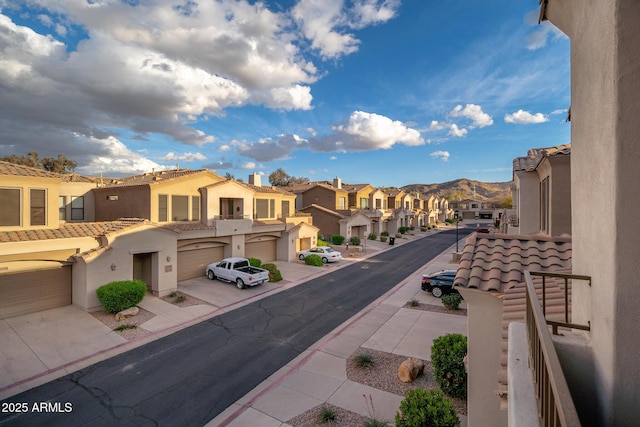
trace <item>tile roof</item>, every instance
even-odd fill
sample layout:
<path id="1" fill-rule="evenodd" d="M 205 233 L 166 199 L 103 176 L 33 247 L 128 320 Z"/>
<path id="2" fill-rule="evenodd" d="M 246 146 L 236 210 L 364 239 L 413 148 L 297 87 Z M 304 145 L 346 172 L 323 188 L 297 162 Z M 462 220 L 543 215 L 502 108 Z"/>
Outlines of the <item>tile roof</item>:
<path id="1" fill-rule="evenodd" d="M 508 289 L 524 281 L 523 270 L 536 271 L 554 270 L 571 267 L 571 237 L 566 235 L 557 237 L 538 235 L 525 236 L 521 235 L 472 233 L 466 240 L 454 284 L 461 287 L 474 288 L 487 291 L 498 291 L 503 293 Z"/>
<path id="2" fill-rule="evenodd" d="M 36 168 L 15 164 L 8 162 L 0 161 L 0 175 L 22 176 L 29 177 L 33 177 L 56 178 L 60 179 L 64 175 L 51 172 Z"/>
<path id="3" fill-rule="evenodd" d="M 346 216 L 339 213 L 323 206 L 316 204 L 312 204 L 310 205 L 305 207 L 300 210 L 305 213 L 305 210 L 310 209 L 315 209 L 340 218 L 345 218 Z"/>
<path id="4" fill-rule="evenodd" d="M 531 171 L 535 170 L 540 162 L 546 157 L 558 155 L 569 155 L 571 152 L 571 144 L 566 144 L 547 148 L 539 148 L 529 149 L 527 157 L 518 157 L 513 160 L 513 171 Z"/>
<path id="5" fill-rule="evenodd" d="M 139 175 L 132 176 L 114 179 L 106 179 L 102 188 L 108 188 L 128 186 L 132 186 L 147 185 L 165 181 L 178 179 L 186 176 L 204 173 L 214 173 L 206 169 L 195 170 L 187 169 L 175 169 L 177 170 L 155 171 Z"/>
<path id="6" fill-rule="evenodd" d="M 0 232 L 0 243 L 31 241 L 70 238 L 93 237 L 105 236 L 106 235 L 137 227 L 143 224 L 150 224 L 149 220 L 134 218 L 124 218 L 114 221 L 100 222 L 67 223 L 55 229 L 40 229 L 26 230 L 6 231 Z"/>
<path id="7" fill-rule="evenodd" d="M 190 222 L 180 222 L 164 224 L 159 227 L 179 234 L 190 231 L 200 231 L 215 230 L 215 227 L 207 225 L 197 221 Z"/>

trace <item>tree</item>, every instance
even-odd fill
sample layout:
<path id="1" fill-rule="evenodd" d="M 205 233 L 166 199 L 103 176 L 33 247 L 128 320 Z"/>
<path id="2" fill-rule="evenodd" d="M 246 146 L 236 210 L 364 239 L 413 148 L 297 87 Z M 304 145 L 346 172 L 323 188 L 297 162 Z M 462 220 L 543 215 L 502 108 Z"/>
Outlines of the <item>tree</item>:
<path id="1" fill-rule="evenodd" d="M 308 178 L 291 176 L 285 172 L 284 168 L 279 168 L 269 175 L 269 181 L 272 186 L 288 186 L 305 184 L 309 182 Z"/>
<path id="2" fill-rule="evenodd" d="M 53 158 L 47 157 L 41 160 L 39 158 L 39 154 L 36 152 L 30 152 L 24 156 L 19 156 L 13 155 L 0 158 L 0 160 L 24 166 L 27 166 L 52 172 L 59 173 L 69 173 L 73 171 L 78 163 L 59 154 L 57 158 Z"/>
<path id="3" fill-rule="evenodd" d="M 64 174 L 65 173 L 69 173 L 73 171 L 78 163 L 59 154 L 56 159 L 47 157 L 42 160 L 42 165 L 43 169 L 52 172 Z"/>

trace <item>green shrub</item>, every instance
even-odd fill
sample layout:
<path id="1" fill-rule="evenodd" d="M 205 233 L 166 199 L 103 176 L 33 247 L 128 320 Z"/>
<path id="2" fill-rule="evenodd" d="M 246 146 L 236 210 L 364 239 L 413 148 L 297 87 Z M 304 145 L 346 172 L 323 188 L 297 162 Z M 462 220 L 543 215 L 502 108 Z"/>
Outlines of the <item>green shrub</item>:
<path id="1" fill-rule="evenodd" d="M 383 231 L 382 233 L 381 231 L 381 236 L 389 236 L 389 232 L 387 231 Z"/>
<path id="2" fill-rule="evenodd" d="M 396 427 L 421 427 L 425 426 L 434 427 L 456 427 L 460 426 L 460 421 L 452 403 L 440 390 L 425 390 L 421 388 L 406 391 L 405 397 L 396 415 Z"/>
<path id="3" fill-rule="evenodd" d="M 142 301 L 147 291 L 147 287 L 144 282 L 137 280 L 130 280 L 128 281 L 118 281 L 109 283 L 98 288 L 96 292 L 98 298 L 105 311 L 114 314 L 131 307 L 135 306 Z"/>
<path id="4" fill-rule="evenodd" d="M 308 255 L 310 256 L 305 257 L 304 261 L 306 265 L 318 266 L 322 266 L 323 265 L 322 258 L 319 256 L 314 254 Z"/>
<path id="5" fill-rule="evenodd" d="M 437 224 L 433 224 L 432 227 L 434 229 L 438 228 L 437 227 Z"/>
<path id="6" fill-rule="evenodd" d="M 351 236 L 349 243 L 350 245 L 359 246 L 361 243 L 360 238 L 356 236 L 352 237 Z"/>
<path id="7" fill-rule="evenodd" d="M 317 240 L 317 246 L 329 246 L 329 243 L 326 241 L 319 238 Z"/>
<path id="8" fill-rule="evenodd" d="M 434 372 L 434 376 L 441 390 L 449 396 L 466 399 L 467 391 L 467 376 L 464 364 L 464 358 L 467 353 L 467 337 L 460 334 L 448 334 L 434 339 L 431 351 L 431 358 Z"/>
<path id="9" fill-rule="evenodd" d="M 374 360 L 373 356 L 369 353 L 360 353 L 355 356 L 354 361 L 357 367 L 363 369 L 368 369 L 374 366 Z"/>
<path id="10" fill-rule="evenodd" d="M 401 234 L 405 234 L 409 229 L 409 228 L 410 227 L 402 226 L 398 228 L 398 232 Z"/>
<path id="11" fill-rule="evenodd" d="M 380 239 L 380 241 L 384 243 L 385 242 L 387 241 L 387 236 L 381 236 Z"/>
<path id="12" fill-rule="evenodd" d="M 450 218 L 446 218 L 448 219 L 445 219 L 445 222 L 449 224 L 453 224 L 454 222 L 454 220 Z"/>
<path id="13" fill-rule="evenodd" d="M 460 305 L 462 301 L 462 299 L 461 295 L 457 294 L 450 294 L 446 295 L 442 295 L 441 300 L 446 309 L 453 310 L 458 310 Z"/>
<path id="14" fill-rule="evenodd" d="M 377 240 L 377 235 L 375 233 L 371 233 L 368 235 L 368 239 L 371 240 Z"/>
<path id="15" fill-rule="evenodd" d="M 261 266 L 261 268 L 263 268 L 269 271 L 269 281 L 272 282 L 277 282 L 282 280 L 283 278 L 280 271 L 278 269 L 276 265 L 272 263 L 268 263 Z"/>
<path id="16" fill-rule="evenodd" d="M 341 235 L 333 235 L 332 237 L 331 235 L 331 240 L 334 244 L 338 245 L 342 245 L 345 239 L 345 237 Z"/>
<path id="17" fill-rule="evenodd" d="M 333 423 L 336 420 L 337 416 L 336 412 L 331 408 L 326 406 L 322 406 L 318 415 L 318 422 L 321 424 L 329 423 Z"/>
<path id="18" fill-rule="evenodd" d="M 259 259 L 255 258 L 248 258 L 248 259 L 250 266 L 255 267 L 260 267 L 262 263 L 263 262 Z"/>

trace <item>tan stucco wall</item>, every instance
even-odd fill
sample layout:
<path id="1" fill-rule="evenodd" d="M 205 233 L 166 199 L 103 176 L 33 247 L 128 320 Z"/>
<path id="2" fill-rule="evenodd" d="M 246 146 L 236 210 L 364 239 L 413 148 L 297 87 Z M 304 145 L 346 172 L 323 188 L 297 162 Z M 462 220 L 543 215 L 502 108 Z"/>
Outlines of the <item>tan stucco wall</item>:
<path id="1" fill-rule="evenodd" d="M 74 182 L 62 182 L 60 185 L 60 189 L 59 196 L 65 196 L 67 205 L 66 208 L 66 222 L 91 222 L 95 221 L 95 194 L 92 190 L 96 187 L 96 183 Z M 84 198 L 84 217 L 82 221 L 71 221 L 71 197 L 76 197 L 80 196 Z"/>
<path id="2" fill-rule="evenodd" d="M 87 254 L 83 258 L 78 257 L 72 268 L 72 300 L 74 304 L 88 310 L 97 309 L 100 305 L 95 292 L 99 287 L 112 281 L 131 280 L 133 276 L 133 254 L 152 253 L 152 283 L 154 295 L 163 296 L 177 289 L 177 260 L 176 237 L 173 233 L 148 226 L 143 226 L 129 232 L 114 236 L 110 244 L 110 249 Z M 111 269 L 111 264 L 115 264 L 115 270 Z"/>
<path id="3" fill-rule="evenodd" d="M 460 292 L 467 304 L 468 370 L 468 391 L 467 402 L 469 427 L 482 427 L 486 426 L 507 427 L 507 412 L 500 409 L 500 400 L 495 392 L 498 387 L 498 374 L 500 367 L 503 304 L 501 298 L 496 297 L 493 293 L 473 289 L 459 288 Z"/>
<path id="4" fill-rule="evenodd" d="M 58 200 L 60 183 L 60 179 L 56 178 L 35 177 L 23 176 L 8 176 L 4 175 L 0 177 L 0 187 L 7 188 L 17 188 L 21 190 L 21 225 L 17 226 L 6 226 L 0 227 L 0 231 L 7 231 L 29 229 L 48 229 L 57 228 L 59 224 Z M 38 225 L 32 226 L 30 219 L 30 189 L 42 189 L 46 190 L 46 214 L 45 225 Z"/>
<path id="5" fill-rule="evenodd" d="M 573 220 L 573 273 L 592 276 L 592 288 L 574 286 L 572 312 L 577 322 L 591 321 L 591 338 L 594 351 L 595 390 L 603 415 L 600 426 L 635 425 L 640 418 L 640 366 L 637 355 L 640 351 L 640 329 L 637 324 L 640 296 L 638 281 L 640 274 L 640 230 L 636 224 L 640 201 L 638 194 L 638 176 L 640 122 L 637 117 L 640 110 L 640 43 L 640 3 L 636 0 L 614 0 L 607 2 L 592 2 L 549 0 L 546 16 L 571 37 L 571 94 L 572 162 L 571 169 Z M 590 315 L 583 307 L 593 307 Z"/>
<path id="6" fill-rule="evenodd" d="M 514 183 L 518 186 L 520 198 L 518 204 L 519 229 L 520 233 L 525 235 L 538 233 L 540 229 L 540 202 L 539 181 L 538 174 L 534 172 L 519 171 L 514 174 Z"/>
<path id="7" fill-rule="evenodd" d="M 320 186 L 316 186 L 304 192 L 302 196 L 303 200 L 303 207 L 306 207 L 312 204 L 320 205 L 326 208 L 334 210 L 340 208 L 338 206 L 340 198 L 344 198 L 345 202 L 345 207 L 349 205 L 348 194 L 345 190 L 336 189 L 334 190 Z"/>
<path id="8" fill-rule="evenodd" d="M 135 186 L 131 187 L 124 187 L 104 188 L 94 189 L 95 197 L 95 221 L 107 221 L 116 220 L 120 218 L 141 218 L 151 220 L 150 199 L 150 191 L 148 186 Z M 108 200 L 108 196 L 117 196 L 117 200 Z M 157 211 L 155 217 L 157 221 Z"/>
<path id="9" fill-rule="evenodd" d="M 206 218 L 203 222 L 209 225 L 213 225 L 212 221 L 220 215 L 220 199 L 237 199 L 237 203 L 234 203 L 234 217 L 243 218 L 251 220 L 253 212 L 253 203 L 254 191 L 233 181 L 226 182 L 228 183 L 212 186 L 203 190 L 203 194 L 202 203 L 204 207 L 204 212 L 203 219 Z"/>

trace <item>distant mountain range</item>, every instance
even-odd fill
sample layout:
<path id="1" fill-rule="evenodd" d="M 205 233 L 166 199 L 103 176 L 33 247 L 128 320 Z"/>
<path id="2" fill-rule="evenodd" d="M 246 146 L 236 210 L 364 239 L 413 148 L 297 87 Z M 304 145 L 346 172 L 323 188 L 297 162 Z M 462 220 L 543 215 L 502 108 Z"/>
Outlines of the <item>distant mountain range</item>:
<path id="1" fill-rule="evenodd" d="M 433 195 L 437 197 L 444 197 L 450 200 L 459 200 L 472 199 L 478 201 L 491 201 L 500 203 L 511 196 L 511 182 L 504 182 L 488 183 L 463 178 L 447 182 L 432 184 L 409 184 L 400 188 L 407 193 L 413 193 L 418 192 L 423 198 L 427 198 Z"/>

